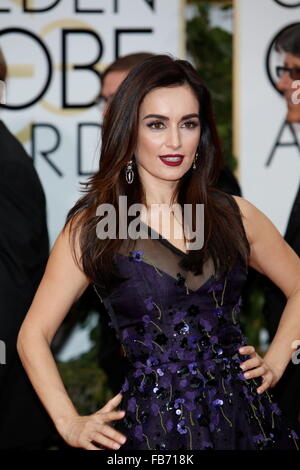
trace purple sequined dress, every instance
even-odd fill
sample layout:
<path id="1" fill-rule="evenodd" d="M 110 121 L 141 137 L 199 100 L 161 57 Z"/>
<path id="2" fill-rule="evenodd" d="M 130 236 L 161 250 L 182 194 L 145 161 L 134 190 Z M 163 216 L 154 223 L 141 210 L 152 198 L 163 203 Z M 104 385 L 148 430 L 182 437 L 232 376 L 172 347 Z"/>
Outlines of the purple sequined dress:
<path id="1" fill-rule="evenodd" d="M 103 299 L 131 367 L 121 390 L 123 398 L 119 408 L 127 411 L 124 418 L 112 425 L 128 437 L 121 450 L 270 449 L 300 449 L 298 435 L 284 421 L 281 411 L 273 400 L 270 390 L 260 395 L 256 391 L 262 379 L 245 379 L 240 364 L 251 356 L 241 356 L 237 350 L 248 342 L 241 330 L 239 315 L 241 304 L 241 290 L 247 275 L 247 269 L 240 260 L 228 275 L 220 279 L 215 278 L 212 260 L 205 263 L 203 273 L 197 276 L 179 267 L 180 259 L 186 255 L 162 237 L 158 239 L 137 239 L 134 252 L 124 250 L 115 256 L 120 273 L 129 277 Z M 148 226 L 142 224 L 147 231 Z"/>

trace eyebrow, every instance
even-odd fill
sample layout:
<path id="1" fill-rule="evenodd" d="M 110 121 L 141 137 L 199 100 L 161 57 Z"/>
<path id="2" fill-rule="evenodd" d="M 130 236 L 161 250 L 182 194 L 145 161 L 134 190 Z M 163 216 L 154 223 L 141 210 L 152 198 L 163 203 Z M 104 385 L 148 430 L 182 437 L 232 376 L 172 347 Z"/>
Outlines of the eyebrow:
<path id="1" fill-rule="evenodd" d="M 149 114 L 142 119 L 144 120 L 150 118 L 154 118 L 168 121 L 170 119 L 166 116 L 161 115 L 157 114 Z M 196 113 L 191 113 L 193 114 L 188 114 L 182 117 L 180 121 L 193 118 L 197 118 L 200 119 L 200 115 Z"/>
<path id="2" fill-rule="evenodd" d="M 300 69 L 300 65 L 292 65 L 290 68 L 285 62 L 284 67 L 286 68 L 299 70 Z"/>

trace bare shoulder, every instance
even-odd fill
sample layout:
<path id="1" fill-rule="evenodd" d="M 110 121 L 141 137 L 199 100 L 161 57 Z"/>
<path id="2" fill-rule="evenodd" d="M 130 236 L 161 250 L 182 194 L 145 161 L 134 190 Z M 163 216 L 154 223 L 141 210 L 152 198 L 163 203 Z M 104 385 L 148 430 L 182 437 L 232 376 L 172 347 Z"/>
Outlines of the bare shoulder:
<path id="1" fill-rule="evenodd" d="M 241 213 L 244 227 L 250 246 L 255 244 L 260 240 L 269 238 L 273 241 L 282 243 L 283 239 L 280 233 L 276 227 L 266 214 L 265 214 L 253 204 L 245 198 L 237 196 L 232 196 L 238 205 Z"/>
<path id="2" fill-rule="evenodd" d="M 67 248 L 72 254 L 74 259 L 79 265 L 82 270 L 82 262 L 81 264 L 82 254 L 80 244 L 81 229 L 84 221 L 85 216 L 85 212 L 84 210 L 79 213 L 71 217 L 65 225 L 59 235 L 58 239 L 65 244 Z"/>
<path id="3" fill-rule="evenodd" d="M 262 223 L 262 219 L 266 218 L 265 214 L 249 201 L 243 197 L 232 195 L 240 210 L 242 216 L 242 220 L 247 238 L 251 247 L 255 239 L 256 228 Z"/>
<path id="4" fill-rule="evenodd" d="M 271 220 L 260 210 L 253 204 L 241 197 L 233 196 L 239 207 L 241 213 L 246 235 L 250 245 L 249 265 L 272 280 L 282 291 L 287 297 L 296 290 L 300 289 L 300 264 L 299 257 L 287 243 Z"/>

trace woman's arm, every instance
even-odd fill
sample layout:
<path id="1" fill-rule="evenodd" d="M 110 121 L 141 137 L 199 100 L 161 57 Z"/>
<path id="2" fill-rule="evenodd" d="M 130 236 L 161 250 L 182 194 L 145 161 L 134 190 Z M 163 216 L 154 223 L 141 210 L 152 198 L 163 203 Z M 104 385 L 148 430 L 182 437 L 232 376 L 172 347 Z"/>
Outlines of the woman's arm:
<path id="1" fill-rule="evenodd" d="M 276 334 L 265 355 L 264 359 L 276 373 L 278 382 L 292 357 L 295 350 L 292 346 L 293 341 L 300 339 L 300 261 L 297 255 L 285 241 L 272 222 L 258 209 L 248 201 L 240 197 L 234 196 L 244 217 L 243 219 L 245 231 L 250 245 L 249 265 L 267 277 L 279 287 L 285 295 L 287 299 L 287 303 L 282 315 Z"/>
<path id="2" fill-rule="evenodd" d="M 22 325 L 18 336 L 17 347 L 23 365 L 40 399 L 53 421 L 58 431 L 70 445 L 91 449 L 96 447 L 92 444 L 92 440 L 110 447 L 114 447 L 113 439 L 122 435 L 104 424 L 103 414 L 97 412 L 93 418 L 80 417 L 77 412 L 66 391 L 58 371 L 55 361 L 51 352 L 50 345 L 57 330 L 73 304 L 82 294 L 89 284 L 89 280 L 74 260 L 69 241 L 69 229 L 67 225 L 66 230 L 60 233 L 52 249 L 45 272 L 29 310 Z M 119 413 L 111 410 L 117 405 L 121 398 L 117 394 L 118 399 L 114 399 L 102 409 L 106 413 L 105 420 L 120 419 Z M 100 435 L 103 427 L 107 437 Z M 76 248 L 77 255 L 79 255 L 78 242 Z"/>
<path id="3" fill-rule="evenodd" d="M 45 272 L 30 308 L 21 327 L 18 337 L 17 348 L 24 367 L 39 397 L 56 425 L 66 417 L 78 415 L 66 393 L 65 389 L 58 373 L 57 368 L 49 347 L 58 328 L 74 303 L 84 291 L 90 282 L 75 263 L 72 256 L 68 238 L 68 230 L 58 236 L 51 252 Z"/>

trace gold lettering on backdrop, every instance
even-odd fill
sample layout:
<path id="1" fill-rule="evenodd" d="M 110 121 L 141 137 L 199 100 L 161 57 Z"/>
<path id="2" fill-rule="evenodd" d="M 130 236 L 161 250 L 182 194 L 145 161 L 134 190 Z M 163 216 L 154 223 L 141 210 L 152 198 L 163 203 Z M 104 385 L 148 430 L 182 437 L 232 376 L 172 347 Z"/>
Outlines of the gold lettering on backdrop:
<path id="1" fill-rule="evenodd" d="M 16 134 L 17 139 L 24 145 L 27 142 L 31 140 L 31 128 L 34 123 L 33 121 L 25 125 L 20 131 L 19 130 Z"/>
<path id="2" fill-rule="evenodd" d="M 21 7 L 23 3 L 23 0 L 11 0 L 9 1 Z M 29 8 L 31 8 L 32 9 L 34 5 L 34 0 L 28 0 L 28 4 Z"/>
<path id="3" fill-rule="evenodd" d="M 12 65 L 8 65 L 8 72 L 7 74 L 8 78 L 29 78 L 33 77 L 34 73 L 34 69 L 33 65 L 29 64 L 10 64 Z"/>

